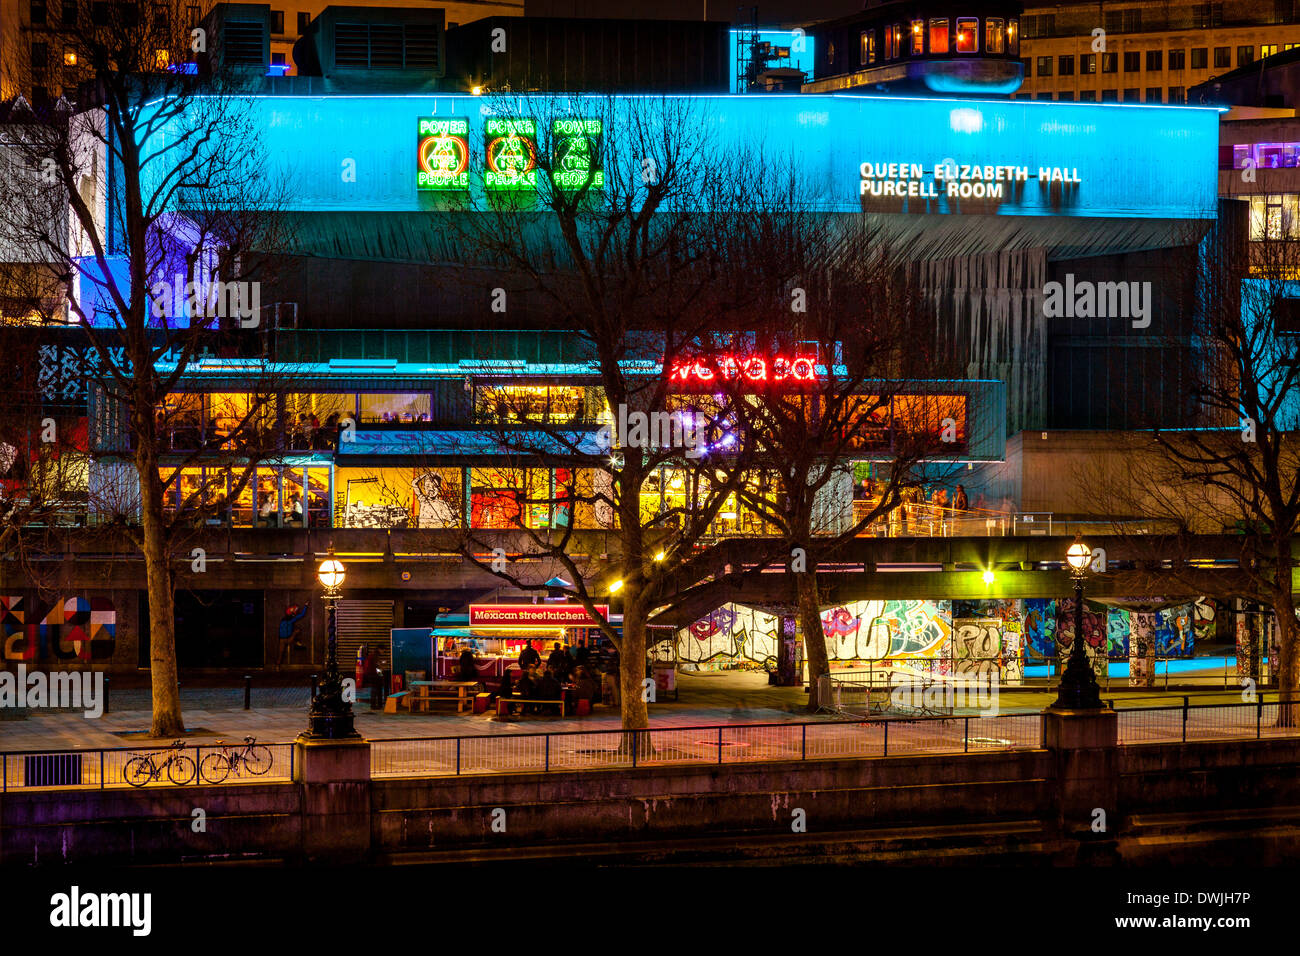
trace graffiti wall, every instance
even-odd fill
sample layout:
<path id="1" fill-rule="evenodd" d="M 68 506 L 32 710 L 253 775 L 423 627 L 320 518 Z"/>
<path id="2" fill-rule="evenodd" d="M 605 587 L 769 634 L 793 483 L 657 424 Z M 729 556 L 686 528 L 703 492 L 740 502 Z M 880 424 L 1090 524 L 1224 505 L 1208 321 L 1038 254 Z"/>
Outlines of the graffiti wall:
<path id="1" fill-rule="evenodd" d="M 708 616 L 677 633 L 678 661 L 690 669 L 706 670 L 737 669 L 759 670 L 776 664 L 778 653 L 778 637 L 779 617 L 744 606 L 728 604 L 721 607 Z"/>
<path id="2" fill-rule="evenodd" d="M 822 615 L 822 622 L 832 668 L 851 667 L 868 664 L 911 674 L 934 676 L 951 675 L 953 658 L 950 603 L 922 600 L 863 601 L 835 607 Z"/>
<path id="3" fill-rule="evenodd" d="M 4 662 L 41 663 L 77 659 L 88 662 L 110 659 L 114 653 L 116 641 L 116 612 L 112 601 L 105 597 L 74 597 L 45 600 L 29 595 L 0 595 L 0 637 Z"/>

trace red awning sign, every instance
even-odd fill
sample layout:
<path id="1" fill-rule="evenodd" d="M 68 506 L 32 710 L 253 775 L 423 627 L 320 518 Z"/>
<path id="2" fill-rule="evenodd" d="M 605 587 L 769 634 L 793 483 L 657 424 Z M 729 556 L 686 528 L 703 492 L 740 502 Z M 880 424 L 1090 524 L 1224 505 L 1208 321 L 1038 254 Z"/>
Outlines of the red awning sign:
<path id="1" fill-rule="evenodd" d="M 599 625 L 581 604 L 527 604 L 517 605 L 503 604 L 475 605 L 471 604 L 469 610 L 469 627 L 594 627 Z M 608 620 L 608 605 L 596 605 L 597 610 Z"/>

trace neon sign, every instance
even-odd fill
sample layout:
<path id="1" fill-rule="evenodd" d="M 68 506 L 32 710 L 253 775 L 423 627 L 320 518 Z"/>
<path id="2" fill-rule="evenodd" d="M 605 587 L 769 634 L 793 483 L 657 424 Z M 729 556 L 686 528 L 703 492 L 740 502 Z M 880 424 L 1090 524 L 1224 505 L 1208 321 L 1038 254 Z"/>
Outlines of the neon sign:
<path id="1" fill-rule="evenodd" d="M 484 186 L 491 190 L 534 190 L 536 186 L 537 166 L 536 123 L 534 119 L 491 117 L 485 120 L 485 147 L 486 167 L 484 173 Z"/>
<path id="2" fill-rule="evenodd" d="M 820 379 L 814 358 L 803 357 L 791 359 L 780 355 L 769 357 L 757 355 L 739 356 L 723 355 L 709 360 L 679 359 L 672 364 L 669 375 L 671 382 L 702 384 L 740 379 L 753 383 L 782 382 L 812 382 Z"/>
<path id="3" fill-rule="evenodd" d="M 561 190 L 602 189 L 604 184 L 601 151 L 603 124 L 600 120 L 586 119 L 557 119 L 552 122 L 551 130 L 553 142 L 553 168 L 552 177 L 556 188 Z"/>
<path id="4" fill-rule="evenodd" d="M 463 118 L 435 118 L 431 117 L 418 120 L 418 157 L 417 190 L 445 190 L 464 191 L 468 189 L 469 143 L 468 137 L 469 121 Z"/>

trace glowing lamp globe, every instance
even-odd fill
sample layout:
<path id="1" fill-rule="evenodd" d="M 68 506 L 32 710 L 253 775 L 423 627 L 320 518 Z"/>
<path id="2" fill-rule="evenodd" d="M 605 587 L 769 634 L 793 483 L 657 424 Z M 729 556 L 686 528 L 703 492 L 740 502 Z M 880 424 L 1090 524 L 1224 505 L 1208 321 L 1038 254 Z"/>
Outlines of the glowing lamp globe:
<path id="1" fill-rule="evenodd" d="M 335 558 L 331 549 L 328 557 L 320 565 L 318 571 L 318 578 L 324 588 L 329 591 L 336 591 L 341 587 L 345 579 L 345 569 L 343 564 Z"/>
<path id="2" fill-rule="evenodd" d="M 1091 549 L 1078 538 L 1068 549 L 1066 559 L 1070 567 L 1076 571 L 1083 571 L 1091 563 L 1092 557 Z"/>

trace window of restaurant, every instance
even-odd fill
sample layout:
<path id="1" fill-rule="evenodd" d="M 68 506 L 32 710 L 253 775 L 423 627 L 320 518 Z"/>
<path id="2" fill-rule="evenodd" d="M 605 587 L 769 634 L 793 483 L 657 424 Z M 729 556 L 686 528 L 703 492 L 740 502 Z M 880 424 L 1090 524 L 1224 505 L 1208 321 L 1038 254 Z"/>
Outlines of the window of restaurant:
<path id="1" fill-rule="evenodd" d="M 325 450 L 331 448 L 339 422 L 356 416 L 356 393 L 293 393 L 285 396 L 284 413 L 284 427 L 286 447 L 296 450 L 314 449 Z"/>
<path id="2" fill-rule="evenodd" d="M 978 18 L 957 18 L 956 23 L 955 48 L 957 53 L 973 53 L 978 52 Z"/>
<path id="3" fill-rule="evenodd" d="M 1250 197 L 1250 241 L 1290 239 L 1300 238 L 1300 194 L 1270 194 Z"/>
<path id="4" fill-rule="evenodd" d="M 396 422 L 409 423 L 430 421 L 431 407 L 429 393 L 363 393 L 359 395 L 360 419 L 361 423 Z"/>
<path id="5" fill-rule="evenodd" d="M 198 393 L 171 393 L 164 401 L 156 416 L 156 433 L 162 450 L 192 450 L 202 445 L 204 396 Z"/>
<path id="6" fill-rule="evenodd" d="M 911 20 L 911 45 L 910 49 L 911 55 L 916 56 L 924 54 L 924 21 L 920 19 Z"/>
<path id="7" fill-rule="evenodd" d="M 886 27 L 885 33 L 885 55 L 888 60 L 893 60 L 901 57 L 902 42 L 901 38 L 902 34 L 902 26 L 896 24 Z"/>
<path id="8" fill-rule="evenodd" d="M 1006 43 L 1005 20 L 1001 18 L 985 18 L 985 52 L 990 53 L 1001 54 L 1006 52 Z"/>
<path id="9" fill-rule="evenodd" d="M 957 450 L 963 448 L 967 440 L 967 397 L 963 395 L 897 395 L 892 399 L 892 415 L 896 433 L 923 436 L 935 442 L 944 441 L 945 423 L 950 423 L 955 430 L 954 441 L 943 443 Z"/>
<path id="10" fill-rule="evenodd" d="M 949 20 L 945 18 L 932 18 L 929 22 L 929 53 L 934 54 L 947 54 L 949 50 Z"/>
<path id="11" fill-rule="evenodd" d="M 860 35 L 860 65 L 867 66 L 875 63 L 876 59 L 876 34 L 874 29 L 862 31 Z"/>
<path id="12" fill-rule="evenodd" d="M 1007 52 L 1013 56 L 1019 56 L 1019 36 L 1018 21 L 1015 17 L 1008 20 L 1007 33 Z"/>
<path id="13" fill-rule="evenodd" d="M 475 388 L 475 419 L 480 422 L 503 423 L 514 421 L 531 421 L 555 424 L 564 424 L 583 421 L 587 414 L 585 389 L 581 386 L 537 385 L 498 385 Z"/>
<path id="14" fill-rule="evenodd" d="M 480 467 L 470 469 L 470 527 L 475 528 L 506 529 L 523 527 L 544 527 L 549 525 L 551 500 L 550 475 L 548 470 L 531 468 Z"/>

